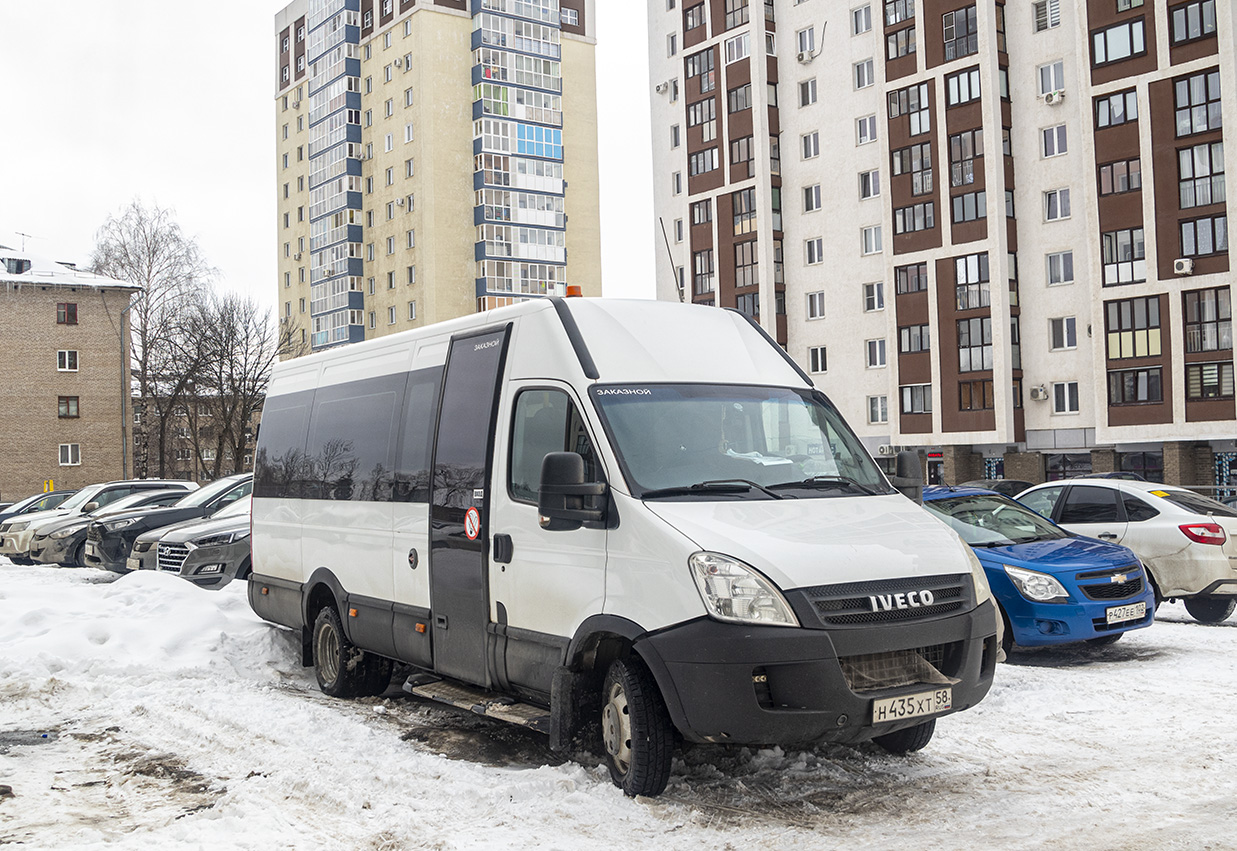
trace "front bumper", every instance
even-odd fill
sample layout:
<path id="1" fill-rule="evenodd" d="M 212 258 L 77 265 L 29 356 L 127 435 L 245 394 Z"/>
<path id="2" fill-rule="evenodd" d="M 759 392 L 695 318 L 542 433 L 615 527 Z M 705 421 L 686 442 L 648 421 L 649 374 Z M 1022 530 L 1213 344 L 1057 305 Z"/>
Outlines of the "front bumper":
<path id="1" fill-rule="evenodd" d="M 47 564 L 67 564 L 71 562 L 76 548 L 81 543 L 81 537 L 77 535 L 72 535 L 59 539 L 50 537 L 44 538 L 37 538 L 32 541 L 29 557 L 38 563 Z"/>
<path id="2" fill-rule="evenodd" d="M 246 539 L 240 542 L 218 546 L 190 549 L 180 568 L 181 577 L 203 587 L 216 588 L 224 586 L 234 579 L 240 565 L 249 554 L 249 541 Z M 204 573 L 200 571 L 211 566 L 218 566 L 220 570 Z"/>
<path id="3" fill-rule="evenodd" d="M 88 536 L 84 550 L 84 561 L 87 566 L 105 569 L 117 573 L 127 573 L 130 569 L 127 564 L 128 555 L 132 542 L 124 539 L 118 535 L 104 535 L 101 539 L 95 540 Z"/>
<path id="4" fill-rule="evenodd" d="M 0 556 L 12 558 L 17 557 L 24 558 L 28 557 L 28 553 L 33 534 L 31 529 L 5 533 L 0 540 Z"/>
<path id="5" fill-rule="evenodd" d="M 1149 589 L 1135 597 L 1119 600 L 1053 604 L 1032 602 L 1020 597 L 1001 600 L 1012 628 L 1014 644 L 1024 647 L 1044 646 L 1089 640 L 1150 626 L 1154 620 L 1155 612 L 1154 593 Z M 1111 608 L 1145 602 L 1145 615 L 1140 619 L 1108 624 L 1106 612 Z"/>
<path id="6" fill-rule="evenodd" d="M 991 686 L 997 658 L 997 610 L 991 599 L 965 613 L 932 621 L 883 624 L 847 629 L 818 629 L 748 626 L 700 619 L 643 637 L 633 645 L 653 672 L 674 723 L 688 741 L 759 745 L 790 745 L 821 741 L 856 742 L 923 722 L 927 718 L 872 724 L 873 700 L 911 694 L 939 687 L 929 682 L 857 692 L 850 687 L 838 657 L 858 657 L 923 648 L 941 648 L 946 662 L 941 672 L 954 679 L 951 714 L 979 703 Z"/>

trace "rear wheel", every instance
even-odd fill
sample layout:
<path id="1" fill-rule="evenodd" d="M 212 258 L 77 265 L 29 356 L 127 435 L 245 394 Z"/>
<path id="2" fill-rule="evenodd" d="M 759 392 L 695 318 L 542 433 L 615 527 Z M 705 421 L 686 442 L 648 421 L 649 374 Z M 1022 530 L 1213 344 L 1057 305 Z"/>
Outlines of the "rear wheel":
<path id="1" fill-rule="evenodd" d="M 637 658 L 619 659 L 611 665 L 605 679 L 602 696 L 602 737 L 611 778 L 628 796 L 656 796 L 667 786 L 673 754 L 673 728 L 659 690 L 649 671 Z"/>
<path id="2" fill-rule="evenodd" d="M 390 660 L 363 651 L 351 644 L 344 635 L 338 614 L 332 605 L 320 610 L 315 621 L 312 644 L 315 671 L 320 688 L 324 693 L 336 697 L 354 697 L 381 694 L 389 684 L 392 669 Z"/>
<path id="3" fill-rule="evenodd" d="M 874 737 L 873 741 L 888 752 L 896 754 L 904 754 L 920 750 L 928 744 L 934 735 L 936 719 L 932 718 L 917 725 L 890 733 Z"/>
<path id="4" fill-rule="evenodd" d="M 1200 596 L 1187 598 L 1183 600 L 1185 607 L 1191 616 L 1201 623 L 1218 623 L 1227 619 L 1237 607 L 1237 598 L 1227 597 Z"/>

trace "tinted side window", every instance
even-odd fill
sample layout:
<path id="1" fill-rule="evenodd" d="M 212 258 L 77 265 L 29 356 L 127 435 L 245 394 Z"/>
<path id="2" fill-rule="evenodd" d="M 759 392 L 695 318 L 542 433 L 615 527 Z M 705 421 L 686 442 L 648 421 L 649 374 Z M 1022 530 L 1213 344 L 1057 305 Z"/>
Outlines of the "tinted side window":
<path id="1" fill-rule="evenodd" d="M 509 490 L 513 498 L 533 502 L 538 498 L 542 461 L 547 453 L 566 451 L 575 452 L 585 458 L 585 481 L 597 481 L 596 457 L 592 443 L 579 412 L 566 394 L 556 390 L 528 390 L 522 392 L 516 402 L 512 428 L 512 445 L 509 475 Z"/>
<path id="2" fill-rule="evenodd" d="M 268 398 L 264 404 L 255 459 L 254 495 L 259 497 L 294 498 L 302 496 L 302 484 L 305 478 L 306 455 L 305 450 L 310 409 L 313 397 L 312 390 L 298 393 Z"/>
<path id="3" fill-rule="evenodd" d="M 100 507 L 105 506 L 123 497 L 130 495 L 135 489 L 130 486 L 124 486 L 104 490 L 96 495 L 92 501 L 97 502 Z"/>
<path id="4" fill-rule="evenodd" d="M 1118 492 L 1103 488 L 1088 486 L 1074 486 L 1069 491 L 1058 522 L 1062 524 L 1081 523 L 1107 523 L 1118 522 L 1120 517 L 1117 502 Z"/>
<path id="5" fill-rule="evenodd" d="M 1029 508 L 1045 517 L 1051 518 L 1054 506 L 1064 488 L 1058 487 L 1052 487 L 1039 490 L 1021 497 L 1019 501 Z"/>
<path id="6" fill-rule="evenodd" d="M 398 424 L 397 415 L 406 382 L 406 375 L 398 374 L 319 388 L 315 396 L 307 448 L 308 497 L 323 499 L 363 501 L 387 501 L 391 499 L 394 476 L 394 454 Z"/>
<path id="7" fill-rule="evenodd" d="M 442 368 L 432 368 L 409 373 L 403 415 L 402 434 L 396 468 L 396 480 L 394 497 L 396 501 L 428 503 L 430 495 L 430 466 L 434 428 L 436 421 Z"/>
<path id="8" fill-rule="evenodd" d="M 1148 520 L 1158 516 L 1159 511 L 1136 497 L 1129 495 L 1123 495 L 1122 500 L 1126 513 L 1128 522 L 1140 522 Z"/>

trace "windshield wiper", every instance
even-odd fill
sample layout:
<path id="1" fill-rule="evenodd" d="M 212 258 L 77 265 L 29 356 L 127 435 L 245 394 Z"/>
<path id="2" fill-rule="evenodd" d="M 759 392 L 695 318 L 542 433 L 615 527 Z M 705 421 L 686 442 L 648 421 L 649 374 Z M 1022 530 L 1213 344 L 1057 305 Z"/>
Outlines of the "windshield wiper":
<path id="1" fill-rule="evenodd" d="M 853 488 L 869 495 L 881 495 L 883 492 L 845 476 L 839 475 L 815 475 L 800 481 L 779 483 L 769 487 L 779 489 L 801 487 L 805 488 L 824 487 Z"/>
<path id="2" fill-rule="evenodd" d="M 785 499 L 782 495 L 776 493 L 764 486 L 752 481 L 744 479 L 723 479 L 706 481 L 686 486 L 662 488 L 646 491 L 642 494 L 641 499 L 681 495 L 693 495 L 705 493 L 745 493 L 755 488 L 775 499 Z"/>
<path id="3" fill-rule="evenodd" d="M 990 548 L 1014 546 L 1018 543 L 1009 539 L 1002 541 L 988 541 L 973 543 L 969 545 L 973 547 Z"/>

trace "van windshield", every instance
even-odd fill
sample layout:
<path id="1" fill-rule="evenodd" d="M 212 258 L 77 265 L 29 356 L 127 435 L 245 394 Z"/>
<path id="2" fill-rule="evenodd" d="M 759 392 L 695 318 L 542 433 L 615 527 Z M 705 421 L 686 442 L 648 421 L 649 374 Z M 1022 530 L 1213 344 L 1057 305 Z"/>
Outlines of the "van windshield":
<path id="1" fill-rule="evenodd" d="M 771 499 L 869 495 L 893 492 L 875 463 L 837 411 L 821 393 L 787 388 L 723 385 L 595 386 L 591 392 L 631 491 L 639 498 Z"/>

